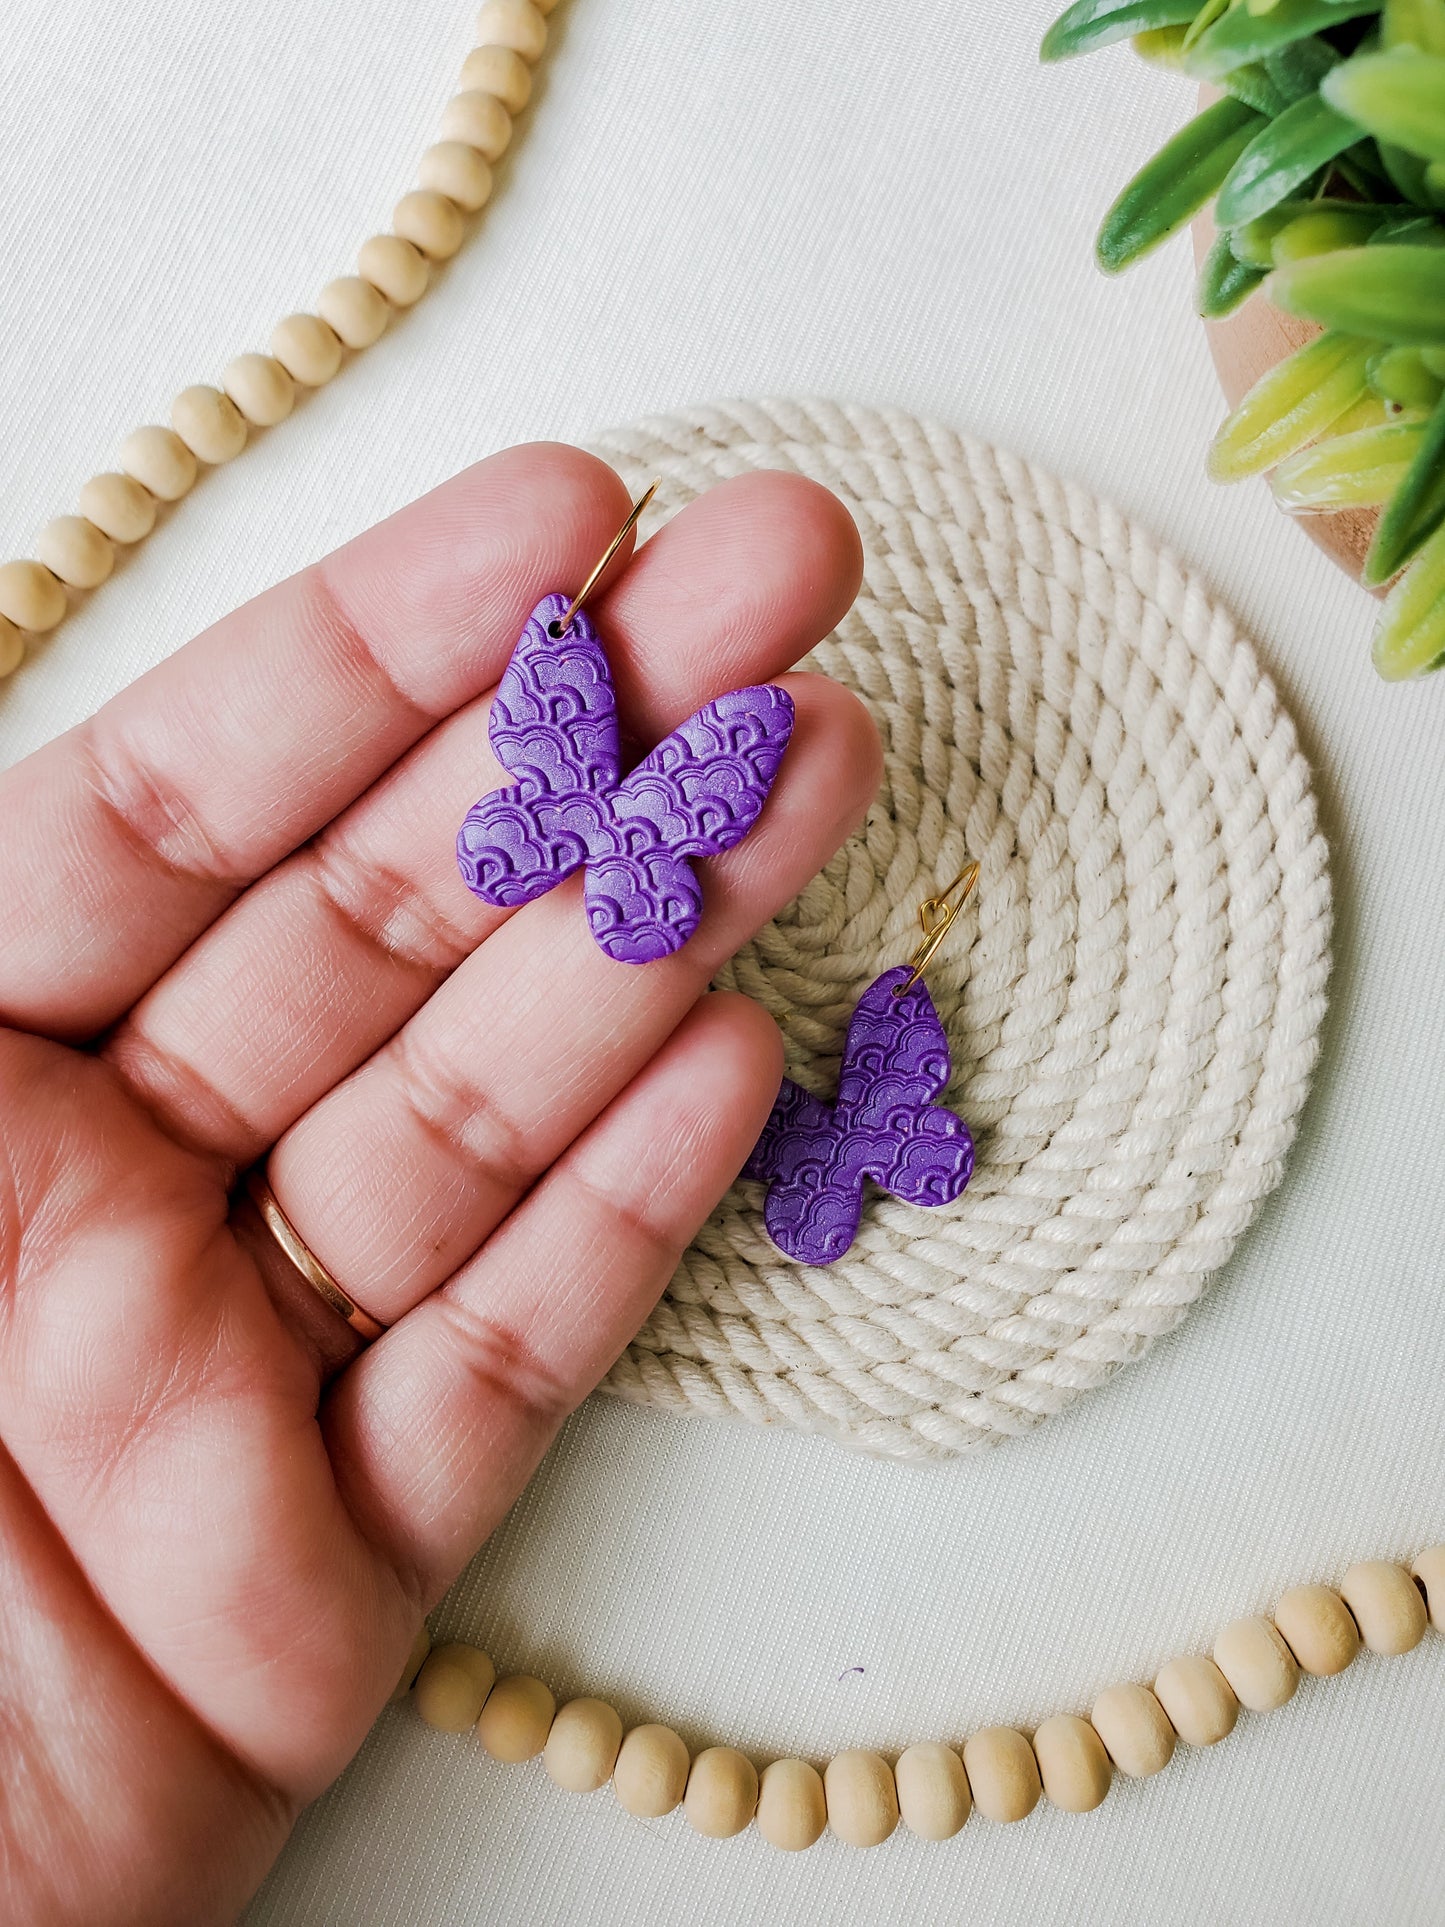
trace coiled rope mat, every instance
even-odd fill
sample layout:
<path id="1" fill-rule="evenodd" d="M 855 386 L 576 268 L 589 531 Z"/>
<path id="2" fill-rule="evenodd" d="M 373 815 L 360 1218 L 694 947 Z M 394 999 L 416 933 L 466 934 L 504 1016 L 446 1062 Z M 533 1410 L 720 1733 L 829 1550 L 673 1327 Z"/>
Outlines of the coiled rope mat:
<path id="1" fill-rule="evenodd" d="M 978 1144 L 977 1175 L 956 1205 L 925 1212 L 871 1192 L 854 1250 L 828 1269 L 789 1262 L 764 1237 L 760 1186 L 738 1185 L 685 1256 L 667 1294 L 605 1384 L 629 1401 L 817 1431 L 895 1458 L 942 1457 L 1026 1431 L 1105 1379 L 1179 1322 L 1279 1180 L 1317 1052 L 1328 963 L 1330 900 L 1325 848 L 1294 726 L 1247 644 L 1189 574 L 1120 514 L 1021 461 L 900 412 L 815 402 L 769 401 L 711 406 L 605 435 L 595 446 L 634 485 L 662 476 L 652 526 L 718 480 L 757 467 L 792 469 L 829 486 L 852 510 L 866 546 L 865 588 L 848 618 L 808 661 L 862 696 L 882 733 L 887 773 L 866 826 L 720 980 L 757 998 L 782 1025 L 790 1075 L 831 1099 L 846 1022 L 860 990 L 914 947 L 918 903 L 976 856 L 981 883 L 928 979 L 952 1043 L 955 1076 L 945 1100 L 968 1119 Z"/>

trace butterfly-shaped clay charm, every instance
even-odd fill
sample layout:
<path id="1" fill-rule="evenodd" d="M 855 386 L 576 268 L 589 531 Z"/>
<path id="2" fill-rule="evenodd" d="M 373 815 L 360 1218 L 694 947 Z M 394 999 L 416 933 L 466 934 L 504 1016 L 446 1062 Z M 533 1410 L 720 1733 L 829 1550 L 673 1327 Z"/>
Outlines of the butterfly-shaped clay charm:
<path id="1" fill-rule="evenodd" d="M 764 805 L 793 726 L 794 706 L 786 692 L 769 684 L 734 690 L 701 708 L 623 777 L 615 697 L 607 658 L 585 613 L 579 609 L 561 635 L 569 598 L 551 594 L 534 609 L 494 696 L 488 731 L 494 751 L 517 783 L 483 797 L 466 815 L 457 840 L 458 865 L 469 888 L 487 903 L 509 908 L 530 902 L 585 865 L 585 907 L 592 935 L 608 957 L 637 965 L 679 950 L 696 929 L 703 904 L 692 860 L 723 854 L 748 834 Z"/>
<path id="2" fill-rule="evenodd" d="M 947 1085 L 951 1066 L 947 1037 L 922 978 L 902 995 L 894 994 L 914 973 L 904 965 L 879 977 L 861 996 L 848 1028 L 836 1102 L 832 1108 L 787 1079 L 742 1176 L 768 1184 L 763 1217 L 770 1238 L 786 1255 L 814 1266 L 834 1262 L 849 1249 L 859 1229 L 866 1178 L 913 1205 L 936 1206 L 954 1201 L 966 1187 L 974 1168 L 974 1142 L 962 1119 L 933 1101 Z"/>

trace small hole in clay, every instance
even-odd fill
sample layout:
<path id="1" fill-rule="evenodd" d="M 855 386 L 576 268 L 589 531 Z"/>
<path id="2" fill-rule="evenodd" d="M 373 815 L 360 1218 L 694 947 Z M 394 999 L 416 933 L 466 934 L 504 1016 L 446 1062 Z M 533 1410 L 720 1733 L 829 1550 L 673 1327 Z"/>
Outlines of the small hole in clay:
<path id="1" fill-rule="evenodd" d="M 561 640 L 564 633 L 560 622 L 554 619 L 547 626 L 547 633 L 553 640 Z"/>

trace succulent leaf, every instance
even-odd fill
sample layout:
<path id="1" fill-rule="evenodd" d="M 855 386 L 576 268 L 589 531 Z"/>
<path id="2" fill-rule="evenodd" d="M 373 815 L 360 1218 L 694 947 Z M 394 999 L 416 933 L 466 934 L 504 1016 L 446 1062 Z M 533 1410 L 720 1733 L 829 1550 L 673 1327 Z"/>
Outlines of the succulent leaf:
<path id="1" fill-rule="evenodd" d="M 1253 220 L 1286 198 L 1336 156 L 1362 139 L 1362 128 L 1327 102 L 1319 93 L 1294 103 L 1267 124 L 1239 157 L 1218 194 L 1217 217 L 1222 224 L 1230 226 Z"/>
<path id="2" fill-rule="evenodd" d="M 1263 117 L 1227 95 L 1196 116 L 1153 156 L 1121 193 L 1105 217 L 1096 242 L 1096 256 L 1106 272 L 1120 272 L 1184 226 L 1217 191 L 1242 151 L 1265 123 Z"/>
<path id="3" fill-rule="evenodd" d="M 1196 310 L 1205 319 L 1220 319 L 1237 309 L 1265 278 L 1264 269 L 1240 261 L 1232 250 L 1228 233 L 1219 233 L 1200 267 L 1196 292 Z"/>
<path id="4" fill-rule="evenodd" d="M 1342 114 L 1377 138 L 1428 161 L 1445 159 L 1445 56 L 1424 53 L 1414 48 L 1398 47 L 1390 51 L 1359 55 L 1335 68 L 1322 83 L 1320 95 Z"/>
<path id="5" fill-rule="evenodd" d="M 1389 581 L 1445 523 L 1445 404 L 1437 404 L 1425 427 L 1414 461 L 1383 512 L 1362 571 L 1363 579 L 1374 586 Z"/>
<path id="6" fill-rule="evenodd" d="M 1040 47 L 1040 58 L 1047 63 L 1073 57 L 1139 34 L 1189 22 L 1198 10 L 1198 0 L 1076 0 L 1047 30 Z"/>
<path id="7" fill-rule="evenodd" d="M 1334 433 L 1281 462 L 1271 477 L 1271 488 L 1280 505 L 1292 511 L 1328 511 L 1347 507 L 1376 506 L 1386 502 L 1405 476 L 1418 451 L 1424 430 L 1421 422 L 1395 422 L 1346 434 Z"/>
<path id="8" fill-rule="evenodd" d="M 1200 79 L 1218 81 L 1236 66 L 1261 59 L 1290 44 L 1340 25 L 1345 20 L 1379 12 L 1379 0 L 1279 0 L 1279 4 L 1264 14 L 1254 15 L 1241 5 L 1230 8 L 1194 43 L 1186 56 L 1186 69 Z"/>
<path id="9" fill-rule="evenodd" d="M 1379 245 L 1343 250 L 1295 263 L 1275 271 L 1268 286 L 1269 298 L 1287 311 L 1328 328 L 1393 344 L 1445 345 L 1445 249 L 1429 246 Z"/>
<path id="10" fill-rule="evenodd" d="M 1445 529 L 1440 529 L 1424 544 L 1416 560 L 1386 598 L 1382 620 L 1374 638 L 1372 654 L 1376 670 L 1385 680 L 1396 681 L 1415 677 L 1440 668 L 1445 662 Z"/>
<path id="11" fill-rule="evenodd" d="M 1271 369 L 1253 386 L 1221 428 L 1209 452 L 1208 467 L 1212 480 L 1232 481 L 1263 472 L 1328 430 L 1359 398 L 1366 388 L 1366 367 L 1374 345 L 1337 334 L 1323 334 Z"/>

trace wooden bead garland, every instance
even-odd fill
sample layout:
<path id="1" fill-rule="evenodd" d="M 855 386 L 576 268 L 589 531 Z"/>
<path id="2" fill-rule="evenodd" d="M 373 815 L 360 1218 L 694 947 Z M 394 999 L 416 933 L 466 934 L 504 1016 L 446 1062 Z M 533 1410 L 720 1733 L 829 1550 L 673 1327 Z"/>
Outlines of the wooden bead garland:
<path id="1" fill-rule="evenodd" d="M 1025 1736 L 1014 1728 L 992 1727 L 977 1731 L 965 1744 L 962 1759 L 976 1809 L 988 1819 L 1012 1824 L 1028 1816 L 1041 1798 L 1042 1786 L 1036 1758 Z"/>
<path id="2" fill-rule="evenodd" d="M 493 1759 L 516 1764 L 536 1756 L 545 1746 L 555 1714 L 555 1699 L 543 1682 L 529 1675 L 515 1675 L 499 1681 L 491 1690 L 476 1722 L 478 1737 Z"/>
<path id="3" fill-rule="evenodd" d="M 759 1832 L 772 1845 L 784 1851 L 801 1851 L 817 1842 L 829 1822 L 824 1781 L 812 1765 L 798 1758 L 785 1758 L 772 1761 L 761 1774 L 756 1820 Z"/>
<path id="4" fill-rule="evenodd" d="M 1359 1650 L 1359 1632 L 1340 1594 L 1318 1584 L 1293 1588 L 1282 1595 L 1275 1609 L 1274 1621 L 1302 1670 L 1316 1676 L 1333 1676 L 1351 1665 Z"/>
<path id="5" fill-rule="evenodd" d="M 247 441 L 246 421 L 229 396 L 203 383 L 183 389 L 172 404 L 171 417 L 174 430 L 198 460 L 213 466 L 223 464 L 239 455 Z"/>
<path id="6" fill-rule="evenodd" d="M 492 192 L 491 166 L 511 144 L 513 121 L 532 97 L 531 68 L 545 49 L 554 0 L 485 0 L 477 20 L 477 44 L 463 62 L 457 92 L 442 115 L 441 139 L 421 157 L 417 189 L 403 196 L 393 214 L 392 233 L 370 237 L 359 250 L 359 273 L 332 281 L 319 293 L 315 314 L 293 313 L 276 325 L 268 353 L 244 353 L 228 364 L 219 386 L 192 385 L 175 397 L 169 428 L 153 425 L 134 430 L 118 451 L 118 472 L 96 475 L 81 488 L 78 514 L 54 519 L 37 538 L 35 558 L 0 565 L 0 680 L 14 671 L 26 655 L 26 639 L 54 630 L 67 612 L 67 590 L 94 589 L 113 571 L 115 545 L 142 542 L 156 524 L 158 504 L 178 501 L 195 485 L 199 464 L 218 466 L 242 453 L 250 430 L 278 426 L 293 410 L 297 388 L 320 388 L 339 372 L 345 350 L 360 352 L 380 338 L 393 311 L 413 306 L 430 284 L 433 265 L 451 259 L 465 239 L 465 219 L 485 206 Z"/>
<path id="7" fill-rule="evenodd" d="M 42 530 L 36 545 L 38 560 L 63 583 L 71 587 L 89 589 L 97 586 L 109 576 L 114 566 L 114 547 L 101 530 L 83 516 L 62 516 L 54 519 Z"/>
<path id="8" fill-rule="evenodd" d="M 822 1769 L 800 1758 L 773 1759 L 760 1774 L 746 1754 L 728 1746 L 710 1746 L 691 1758 L 682 1737 L 666 1726 L 644 1723 L 624 1734 L 621 1716 L 602 1700 L 582 1698 L 557 1709 L 546 1685 L 524 1675 L 497 1681 L 488 1655 L 458 1642 L 430 1650 L 423 1627 L 392 1698 L 411 1693 L 423 1721 L 456 1734 L 472 1725 L 492 1758 L 521 1761 L 540 1753 L 554 1783 L 574 1792 L 597 1792 L 610 1778 L 619 1805 L 638 1817 L 657 1820 L 682 1805 L 689 1824 L 708 1839 L 733 1838 L 755 1820 L 761 1837 L 784 1852 L 804 1851 L 828 1830 L 849 1847 L 882 1845 L 902 1825 L 922 1839 L 945 1840 L 960 1832 L 975 1807 L 985 1818 L 1007 1823 L 1023 1820 L 1044 1797 L 1063 1811 L 1083 1814 L 1105 1801 L 1115 1769 L 1133 1779 L 1150 1776 L 1169 1764 L 1178 1738 L 1193 1746 L 1212 1746 L 1230 1734 L 1241 1711 L 1277 1709 L 1292 1697 L 1301 1674 L 1342 1671 L 1363 1643 L 1378 1654 L 1402 1654 L 1418 1644 L 1428 1624 L 1445 1631 L 1445 1544 L 1422 1551 L 1411 1568 L 1376 1560 L 1351 1566 L 1339 1589 L 1301 1586 L 1283 1594 L 1272 1618 L 1253 1616 L 1232 1621 L 1215 1642 L 1214 1657 L 1188 1654 L 1162 1667 L 1153 1689 L 1130 1682 L 1101 1692 L 1088 1720 L 1067 1714 L 1050 1717 L 1029 1737 L 1011 1726 L 980 1729 L 958 1750 L 931 1741 L 906 1748 L 892 1768 L 880 1753 L 849 1749 Z"/>
<path id="9" fill-rule="evenodd" d="M 967 1821 L 973 1802 L 962 1760 L 953 1749 L 936 1743 L 918 1743 L 905 1750 L 896 1763 L 894 1771 L 900 1815 L 907 1829 L 921 1838 L 937 1841 L 952 1837 Z"/>
<path id="10" fill-rule="evenodd" d="M 232 361 L 224 372 L 223 385 L 226 393 L 249 424 L 262 428 L 276 425 L 291 413 L 295 400 L 295 385 L 291 376 L 279 360 L 269 355 L 245 354 Z"/>
<path id="11" fill-rule="evenodd" d="M 135 430 L 122 444 L 118 455 L 122 469 L 158 501 L 172 502 L 183 497 L 194 484 L 198 471 L 195 457 L 173 430 L 157 426 L 148 426 Z"/>
<path id="12" fill-rule="evenodd" d="M 271 342 L 272 353 L 294 381 L 308 387 L 319 387 L 331 380 L 341 367 L 342 343 L 335 331 L 323 321 L 314 316 L 298 313 L 284 318 L 273 331 Z"/>
<path id="13" fill-rule="evenodd" d="M 654 1723 L 633 1728 L 625 1737 L 614 1768 L 613 1787 L 620 1804 L 630 1813 L 640 1818 L 659 1818 L 673 1811 L 683 1800 L 690 1769 L 690 1757 L 684 1741 L 671 1729 Z"/>
<path id="14" fill-rule="evenodd" d="M 1056 1806 L 1068 1812 L 1086 1813 L 1101 1804 L 1109 1790 L 1112 1775 L 1108 1755 L 1096 1729 L 1087 1721 L 1065 1713 L 1046 1719 L 1033 1736 L 1033 1746 L 1045 1796 Z"/>
<path id="15" fill-rule="evenodd" d="M 1151 1689 L 1132 1682 L 1107 1688 L 1095 1702 L 1090 1718 L 1116 1768 L 1131 1778 L 1150 1777 L 1167 1766 L 1174 1753 L 1176 1734 L 1165 1710 Z"/>
<path id="16" fill-rule="evenodd" d="M 1179 1737 L 1192 1746 L 1210 1746 L 1218 1743 L 1234 1729 L 1240 1704 L 1214 1660 L 1193 1654 L 1183 1656 L 1167 1664 L 1155 1680 L 1154 1692 Z"/>
<path id="17" fill-rule="evenodd" d="M 155 497 L 130 475 L 105 473 L 89 478 L 80 491 L 78 505 L 81 514 L 114 542 L 132 544 L 144 539 L 154 526 L 157 511 Z"/>
<path id="18" fill-rule="evenodd" d="M 543 1749 L 544 1767 L 554 1783 L 565 1790 L 591 1793 L 607 1783 L 612 1775 L 623 1737 L 621 1718 L 609 1704 L 595 1698 L 581 1698 L 565 1704 L 554 1718 Z"/>
<path id="19" fill-rule="evenodd" d="M 1294 1694 L 1299 1680 L 1299 1667 L 1274 1623 L 1257 1615 L 1231 1622 L 1217 1638 L 1212 1658 L 1243 1708 L 1257 1712 L 1273 1710 L 1285 1704 Z"/>
<path id="20" fill-rule="evenodd" d="M 426 259 L 412 243 L 396 235 L 375 235 L 362 244 L 357 256 L 362 276 L 395 308 L 406 308 L 415 304 L 426 291 L 430 273 Z"/>
<path id="21" fill-rule="evenodd" d="M 865 1848 L 880 1844 L 894 1833 L 899 1821 L 899 1809 L 893 1771 L 878 1753 L 859 1749 L 836 1755 L 828 1764 L 823 1777 L 829 1824 L 836 1836 L 851 1846 Z"/>
<path id="22" fill-rule="evenodd" d="M 753 1763 L 738 1750 L 718 1745 L 700 1752 L 692 1763 L 683 1802 L 685 1816 L 696 1831 L 708 1838 L 727 1839 L 742 1831 L 752 1821 L 759 1794 L 759 1779 Z"/>
<path id="23" fill-rule="evenodd" d="M 1414 1648 L 1425 1634 L 1427 1619 L 1424 1602 L 1411 1576 L 1400 1566 L 1381 1561 L 1358 1562 L 1347 1571 L 1340 1587 L 1341 1596 L 1357 1626 L 1364 1645 L 1374 1652 L 1396 1657 Z"/>

